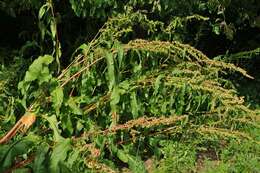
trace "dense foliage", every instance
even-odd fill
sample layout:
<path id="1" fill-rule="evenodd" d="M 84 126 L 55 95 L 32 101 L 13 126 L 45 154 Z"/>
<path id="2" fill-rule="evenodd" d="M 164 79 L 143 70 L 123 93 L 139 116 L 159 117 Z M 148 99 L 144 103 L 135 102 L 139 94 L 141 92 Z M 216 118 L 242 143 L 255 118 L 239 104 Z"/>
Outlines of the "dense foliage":
<path id="1" fill-rule="evenodd" d="M 43 1 L 35 0 L 1 0 L 0 5 L 1 32 L 0 49 L 0 137 L 0 172 L 118 172 L 259 172 L 260 168 L 260 87 L 259 62 L 260 46 L 260 0 L 163 0 L 94 0 L 72 0 L 68 1 L 50 0 Z"/>

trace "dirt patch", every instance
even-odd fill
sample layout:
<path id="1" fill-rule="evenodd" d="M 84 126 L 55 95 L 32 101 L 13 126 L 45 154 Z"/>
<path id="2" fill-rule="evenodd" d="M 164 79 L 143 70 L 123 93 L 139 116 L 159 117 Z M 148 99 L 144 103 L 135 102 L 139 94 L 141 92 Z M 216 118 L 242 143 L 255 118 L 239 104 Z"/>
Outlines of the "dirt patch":
<path id="1" fill-rule="evenodd" d="M 198 172 L 205 172 L 205 161 L 209 161 L 212 162 L 212 165 L 216 165 L 216 167 L 219 163 L 219 158 L 217 152 L 213 149 L 208 149 L 205 151 L 198 151 L 196 158 L 197 167 L 196 170 Z"/>

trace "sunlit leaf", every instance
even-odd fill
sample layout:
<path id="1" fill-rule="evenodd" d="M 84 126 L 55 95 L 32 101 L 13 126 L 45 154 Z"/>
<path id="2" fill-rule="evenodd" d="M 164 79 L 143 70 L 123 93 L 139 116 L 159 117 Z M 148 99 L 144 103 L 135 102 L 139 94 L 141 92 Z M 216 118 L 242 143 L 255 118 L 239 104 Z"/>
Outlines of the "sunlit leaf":
<path id="1" fill-rule="evenodd" d="M 53 20 L 51 20 L 50 26 L 52 37 L 53 38 L 55 38 L 57 33 L 56 34 L 57 29 L 56 22 L 54 18 Z"/>
<path id="2" fill-rule="evenodd" d="M 50 7 L 49 3 L 47 3 L 45 4 L 40 8 L 38 16 L 39 19 L 43 19 L 42 18 L 46 12 L 46 10 L 47 12 Z"/>
<path id="3" fill-rule="evenodd" d="M 128 155 L 123 152 L 122 150 L 118 150 L 117 152 L 117 156 L 122 162 L 127 163 L 128 163 Z"/>

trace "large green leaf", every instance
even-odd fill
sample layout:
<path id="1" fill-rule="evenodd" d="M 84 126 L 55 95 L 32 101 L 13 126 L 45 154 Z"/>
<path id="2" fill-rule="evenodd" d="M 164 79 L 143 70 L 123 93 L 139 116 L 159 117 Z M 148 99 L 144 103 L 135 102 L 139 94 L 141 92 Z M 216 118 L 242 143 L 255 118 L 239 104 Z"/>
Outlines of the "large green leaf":
<path id="1" fill-rule="evenodd" d="M 45 173 L 48 172 L 47 162 L 48 156 L 49 147 L 48 146 L 46 143 L 42 143 L 44 144 L 41 144 L 38 148 L 36 152 L 35 159 L 32 166 L 33 172 L 41 173 Z"/>
<path id="2" fill-rule="evenodd" d="M 26 154 L 31 148 L 34 144 L 34 142 L 29 140 L 21 140 L 16 142 L 11 145 L 6 145 L 0 146 L 1 153 L 0 168 L 0 172 L 1 172 L 8 169 L 13 163 L 15 159 L 15 157 L 20 156 L 23 154 Z"/>
<path id="3" fill-rule="evenodd" d="M 24 80 L 26 82 L 30 82 L 35 80 L 43 75 L 50 75 L 46 73 L 46 68 L 43 72 L 43 70 L 45 66 L 50 64 L 51 62 L 52 64 L 53 58 L 53 57 L 49 55 L 43 55 L 45 56 L 41 56 L 37 59 L 30 65 L 29 69 L 26 73 Z"/>
<path id="4" fill-rule="evenodd" d="M 67 157 L 69 149 L 70 151 L 71 149 L 71 140 L 69 139 L 65 139 L 60 141 L 59 141 L 54 147 L 50 160 L 50 172 L 52 173 L 56 173 L 61 172 L 61 170 L 59 166 L 61 161 L 61 166 L 63 161 L 64 162 Z"/>
<path id="5" fill-rule="evenodd" d="M 32 63 L 26 73 L 23 81 L 19 82 L 18 87 L 19 91 L 20 89 L 23 95 L 26 95 L 32 81 L 38 80 L 38 83 L 41 84 L 44 82 L 48 82 L 52 77 L 49 71 L 48 66 L 53 61 L 53 57 L 49 55 L 43 55 L 45 56 L 41 56 Z"/>

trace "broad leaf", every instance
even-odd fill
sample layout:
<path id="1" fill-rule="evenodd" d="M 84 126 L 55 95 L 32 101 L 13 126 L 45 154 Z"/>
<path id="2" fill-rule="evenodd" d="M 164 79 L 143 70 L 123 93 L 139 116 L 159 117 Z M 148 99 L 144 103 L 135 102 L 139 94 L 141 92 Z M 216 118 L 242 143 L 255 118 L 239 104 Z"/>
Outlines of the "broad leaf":
<path id="1" fill-rule="evenodd" d="M 48 154 L 49 148 L 47 144 L 43 143 L 43 144 L 39 146 L 37 151 L 36 152 L 35 160 L 34 161 L 32 166 L 33 172 L 42 173 L 48 172 L 47 161 L 47 157 L 48 159 L 47 154 Z"/>
<path id="2" fill-rule="evenodd" d="M 50 172 L 52 173 L 56 173 L 60 172 L 60 168 L 59 165 L 60 162 L 64 162 L 67 157 L 69 149 L 70 151 L 71 149 L 71 140 L 69 139 L 66 139 L 59 141 L 54 147 L 50 160 Z"/>
<path id="3" fill-rule="evenodd" d="M 59 114 L 61 105 L 62 105 L 64 95 L 63 97 L 63 89 L 61 87 L 57 87 L 56 89 L 51 92 L 52 102 L 53 104 L 52 105 L 55 110 L 57 114 Z"/>
<path id="4" fill-rule="evenodd" d="M 23 154 L 27 153 L 28 151 L 33 145 L 34 144 L 33 141 L 26 140 L 23 140 L 16 142 L 13 144 L 8 146 L 8 148 L 7 149 L 6 145 L 2 146 L 0 146 L 2 157 L 1 155 L 0 166 L 0 172 L 1 172 L 10 168 L 10 167 L 14 161 L 15 157 L 20 156 Z M 5 152 L 2 152 L 3 151 Z"/>

